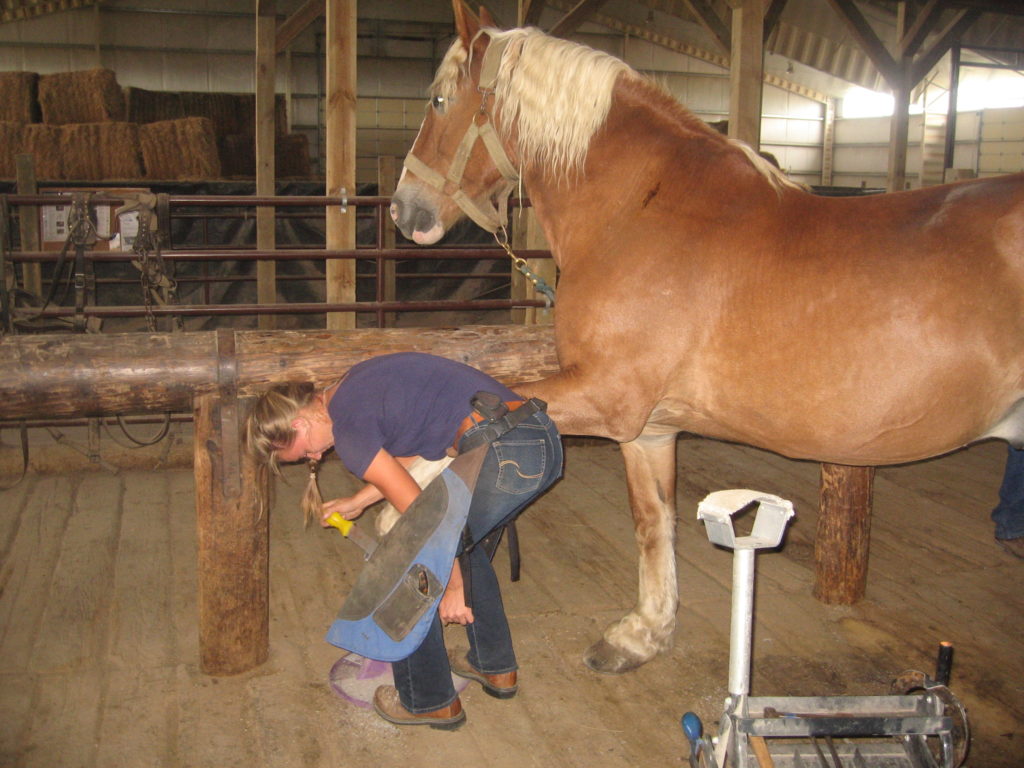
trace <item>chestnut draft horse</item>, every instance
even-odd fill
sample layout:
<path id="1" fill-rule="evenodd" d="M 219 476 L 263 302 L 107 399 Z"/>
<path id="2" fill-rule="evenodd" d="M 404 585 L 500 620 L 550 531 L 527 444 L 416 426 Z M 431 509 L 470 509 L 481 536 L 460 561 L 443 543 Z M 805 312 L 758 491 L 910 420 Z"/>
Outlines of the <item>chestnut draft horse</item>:
<path id="1" fill-rule="evenodd" d="M 752 151 L 710 129 L 667 94 L 609 55 L 529 29 L 496 30 L 485 10 L 478 19 L 454 1 L 458 36 L 438 69 L 426 118 L 410 153 L 390 212 L 403 233 L 417 243 L 435 243 L 464 213 L 493 232 L 502 225 L 498 205 L 521 178 L 560 269 L 555 326 L 560 374 L 516 388 L 546 401 L 562 433 L 611 437 L 621 443 L 640 554 L 638 603 L 585 653 L 588 666 L 601 671 L 621 671 L 640 665 L 670 645 L 678 601 L 674 556 L 675 443 L 681 431 L 757 446 L 786 456 L 856 466 L 895 464 L 942 454 L 983 438 L 1001 438 L 1019 446 L 1024 435 L 1024 174 L 898 193 L 856 198 L 819 197 L 786 180 Z"/>

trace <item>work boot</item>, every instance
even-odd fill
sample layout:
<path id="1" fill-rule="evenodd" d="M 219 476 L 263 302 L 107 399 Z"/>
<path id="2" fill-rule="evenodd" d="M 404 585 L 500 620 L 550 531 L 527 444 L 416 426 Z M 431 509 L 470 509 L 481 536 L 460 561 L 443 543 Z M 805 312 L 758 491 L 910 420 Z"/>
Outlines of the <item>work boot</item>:
<path id="1" fill-rule="evenodd" d="M 479 682 L 486 693 L 496 698 L 503 699 L 513 698 L 518 690 L 516 669 L 506 673 L 492 674 L 483 673 L 473 667 L 464 653 L 449 650 L 448 654 L 451 670 L 457 676 Z"/>
<path id="2" fill-rule="evenodd" d="M 467 720 L 458 697 L 449 705 L 440 709 L 418 714 L 410 712 L 402 705 L 397 689 L 393 686 L 381 686 L 376 689 L 373 701 L 375 711 L 384 719 L 397 725 L 427 725 L 435 729 L 456 730 Z"/>

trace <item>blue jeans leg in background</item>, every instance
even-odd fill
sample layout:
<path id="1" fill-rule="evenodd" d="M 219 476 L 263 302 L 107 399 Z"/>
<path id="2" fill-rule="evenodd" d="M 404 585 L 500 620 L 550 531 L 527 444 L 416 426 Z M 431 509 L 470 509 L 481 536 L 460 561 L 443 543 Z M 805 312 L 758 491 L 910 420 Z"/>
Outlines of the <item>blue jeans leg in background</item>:
<path id="1" fill-rule="evenodd" d="M 1018 450 L 1009 446 L 1004 474 L 999 493 L 999 502 L 992 512 L 991 517 L 995 524 L 995 538 L 1002 540 L 1014 539 L 1024 537 L 1024 450 Z"/>

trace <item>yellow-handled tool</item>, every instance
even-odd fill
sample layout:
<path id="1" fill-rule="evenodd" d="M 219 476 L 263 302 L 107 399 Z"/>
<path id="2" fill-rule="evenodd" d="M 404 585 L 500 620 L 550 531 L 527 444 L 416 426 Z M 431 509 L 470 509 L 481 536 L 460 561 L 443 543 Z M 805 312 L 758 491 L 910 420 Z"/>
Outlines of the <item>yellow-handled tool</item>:
<path id="1" fill-rule="evenodd" d="M 361 548 L 368 558 L 375 550 L 378 543 L 374 537 L 361 529 L 352 521 L 344 518 L 339 514 L 335 512 L 330 515 L 325 522 L 338 529 L 343 535 Z"/>

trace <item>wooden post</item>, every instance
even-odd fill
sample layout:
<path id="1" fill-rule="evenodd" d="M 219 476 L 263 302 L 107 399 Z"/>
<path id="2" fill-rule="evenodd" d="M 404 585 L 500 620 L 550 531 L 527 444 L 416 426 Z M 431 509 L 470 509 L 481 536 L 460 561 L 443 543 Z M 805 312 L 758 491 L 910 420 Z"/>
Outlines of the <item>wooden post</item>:
<path id="1" fill-rule="evenodd" d="M 513 229 L 513 250 L 548 250 L 550 247 L 533 209 L 529 207 L 515 213 L 515 225 Z M 552 308 L 536 307 L 527 307 L 512 310 L 512 322 L 518 324 L 550 324 L 554 321 Z M 518 299 L 544 298 L 535 287 L 509 260 L 508 264 L 511 271 L 512 298 Z M 552 289 L 556 288 L 557 267 L 553 259 L 527 259 L 527 267 L 546 282 Z"/>
<path id="2" fill-rule="evenodd" d="M 391 198 L 396 190 L 396 166 L 395 157 L 391 155 L 378 156 L 378 195 Z M 381 300 L 386 301 L 395 301 L 397 297 L 396 272 L 397 261 L 393 259 L 385 259 L 382 265 L 382 281 Z M 396 244 L 395 226 L 387 210 L 381 210 L 380 215 L 384 217 L 382 229 L 383 233 L 383 241 L 379 245 L 384 249 L 394 249 Z M 383 327 L 393 327 L 396 319 L 396 312 L 383 313 Z"/>
<path id="3" fill-rule="evenodd" d="M 326 184 L 328 196 L 355 195 L 356 36 L 357 30 L 356 0 L 326 0 Z M 354 302 L 356 297 L 356 276 L 355 259 L 330 259 L 326 266 L 326 298 L 328 302 Z M 330 250 L 348 250 L 355 248 L 355 210 L 349 206 L 345 212 L 337 206 L 329 206 L 326 211 L 326 247 Z M 354 312 L 328 312 L 326 327 L 331 330 L 343 330 L 357 327 Z"/>
<path id="4" fill-rule="evenodd" d="M 866 589 L 874 468 L 826 464 L 821 465 L 820 505 L 815 544 L 816 579 L 813 596 L 828 604 L 849 605 L 863 599 Z"/>
<path id="5" fill-rule="evenodd" d="M 256 85 L 255 89 L 256 115 L 255 124 L 256 196 L 272 196 L 275 192 L 275 165 L 276 107 L 275 101 L 276 61 L 276 0 L 257 0 L 256 25 Z M 277 302 L 276 287 L 276 262 L 262 260 L 257 262 L 257 298 L 259 304 L 273 304 Z M 257 236 L 257 249 L 272 250 L 276 247 L 275 226 L 275 208 L 261 206 L 256 208 Z M 258 328 L 265 330 L 276 328 L 276 315 L 264 314 L 258 317 Z"/>
<path id="6" fill-rule="evenodd" d="M 242 449 L 240 426 L 242 419 L 238 397 L 238 362 L 235 332 L 223 329 L 216 332 L 216 394 L 198 395 L 194 400 L 194 465 L 197 521 L 199 633 L 200 663 L 205 674 L 228 675 L 248 670 L 265 662 L 269 651 L 269 515 L 265 505 L 269 495 L 266 470 L 259 471 Z"/>
<path id="7" fill-rule="evenodd" d="M 762 0 L 731 0 L 732 10 L 732 32 L 730 58 L 730 99 L 729 136 L 747 143 L 755 150 L 759 149 L 761 114 L 763 69 L 763 33 L 764 13 Z"/>
<path id="8" fill-rule="evenodd" d="M 35 206 L 20 206 L 19 223 L 21 251 L 40 251 L 39 220 L 39 209 Z M 29 154 L 18 154 L 16 158 L 17 190 L 19 195 L 35 195 L 38 191 L 33 156 Z M 35 296 L 42 297 L 41 263 L 23 263 L 22 268 L 23 289 Z"/>
<path id="9" fill-rule="evenodd" d="M 890 135 L 888 163 L 887 192 L 902 192 L 906 186 L 906 171 L 908 144 L 909 116 L 909 106 L 911 86 L 908 82 L 909 78 L 908 66 L 904 65 L 900 73 L 900 83 L 893 88 L 894 110 L 890 122 Z"/>

